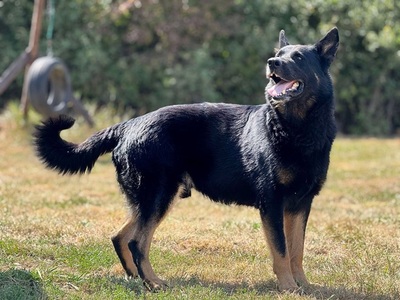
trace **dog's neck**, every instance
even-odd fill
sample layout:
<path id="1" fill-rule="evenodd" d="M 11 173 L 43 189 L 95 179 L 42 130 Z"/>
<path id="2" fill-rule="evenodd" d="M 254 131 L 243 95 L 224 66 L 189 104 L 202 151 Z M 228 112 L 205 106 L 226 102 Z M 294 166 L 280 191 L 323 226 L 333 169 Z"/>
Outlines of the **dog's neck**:
<path id="1" fill-rule="evenodd" d="M 310 144 L 314 144 L 314 149 L 317 150 L 328 140 L 332 142 L 336 134 L 336 127 L 334 119 L 334 109 L 332 100 L 323 102 L 319 101 L 317 102 L 311 99 L 302 103 L 291 101 L 276 103 L 277 102 L 267 100 L 267 109 L 266 124 L 273 143 L 281 147 L 291 146 L 310 149 Z"/>
<path id="2" fill-rule="evenodd" d="M 267 99 L 267 103 L 269 103 L 276 113 L 278 115 L 279 115 L 288 122 L 297 125 L 305 121 L 310 111 L 316 103 L 316 100 L 311 97 L 305 101 L 289 100 L 281 100 Z"/>

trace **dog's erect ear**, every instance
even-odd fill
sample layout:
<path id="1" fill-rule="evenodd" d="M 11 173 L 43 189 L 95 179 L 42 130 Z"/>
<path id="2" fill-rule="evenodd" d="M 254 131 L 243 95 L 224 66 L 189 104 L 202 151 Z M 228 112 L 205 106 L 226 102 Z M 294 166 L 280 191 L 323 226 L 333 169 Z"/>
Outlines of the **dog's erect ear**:
<path id="1" fill-rule="evenodd" d="M 279 49 L 290 44 L 285 35 L 285 31 L 283 30 L 281 30 L 279 36 Z"/>
<path id="2" fill-rule="evenodd" d="M 339 45 L 339 35 L 338 28 L 334 27 L 318 42 L 315 45 L 320 56 L 325 59 L 329 66 L 332 63 L 336 55 Z"/>

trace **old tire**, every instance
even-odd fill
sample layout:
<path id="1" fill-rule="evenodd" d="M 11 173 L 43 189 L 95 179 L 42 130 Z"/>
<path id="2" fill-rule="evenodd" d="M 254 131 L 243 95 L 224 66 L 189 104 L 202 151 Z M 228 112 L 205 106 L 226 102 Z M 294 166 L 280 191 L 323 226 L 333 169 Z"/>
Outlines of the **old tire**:
<path id="1" fill-rule="evenodd" d="M 72 97 L 71 80 L 67 69 L 61 60 L 53 57 L 42 57 L 35 60 L 32 64 L 27 74 L 28 86 L 28 96 L 34 109 L 44 116 L 47 117 L 53 117 L 67 112 L 68 104 Z"/>

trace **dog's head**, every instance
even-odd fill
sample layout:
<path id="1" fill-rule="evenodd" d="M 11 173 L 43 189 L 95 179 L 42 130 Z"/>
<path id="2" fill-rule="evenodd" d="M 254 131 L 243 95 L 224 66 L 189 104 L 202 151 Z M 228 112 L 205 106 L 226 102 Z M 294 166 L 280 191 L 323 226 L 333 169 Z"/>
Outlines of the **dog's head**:
<path id="1" fill-rule="evenodd" d="M 324 85 L 331 85 L 331 80 L 328 71 L 330 65 L 335 58 L 339 43 L 339 37 L 337 28 L 333 28 L 319 41 L 313 45 L 290 45 L 283 30 L 279 34 L 279 48 L 276 53 L 275 57 L 268 59 L 267 66 L 267 78 L 269 78 L 269 83 L 266 88 L 266 99 L 276 106 L 280 107 L 290 102 L 296 102 L 305 101 L 309 103 L 316 101 L 318 97 L 322 96 Z"/>

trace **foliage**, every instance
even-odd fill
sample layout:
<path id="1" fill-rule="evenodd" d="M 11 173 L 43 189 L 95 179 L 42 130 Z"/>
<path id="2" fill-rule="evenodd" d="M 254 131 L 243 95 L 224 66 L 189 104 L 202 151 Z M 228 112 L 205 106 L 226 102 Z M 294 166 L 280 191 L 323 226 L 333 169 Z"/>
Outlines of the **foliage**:
<path id="1" fill-rule="evenodd" d="M 394 0 L 347 1 L 343 0 L 255 1 L 233 0 L 173 0 L 167 1 L 145 0 L 106 1 L 94 0 L 75 0 L 70 1 L 56 1 L 56 20 L 53 47 L 55 55 L 62 58 L 70 68 L 75 92 L 82 98 L 102 105 L 111 103 L 120 111 L 131 108 L 141 113 L 169 104 L 205 101 L 222 101 L 238 103 L 262 103 L 265 83 L 264 68 L 266 59 L 273 55 L 280 29 L 285 29 L 290 41 L 297 43 L 313 43 L 334 25 L 340 29 L 341 44 L 337 60 L 332 67 L 337 99 L 337 119 L 342 133 L 357 134 L 389 135 L 398 133 L 400 129 L 400 92 L 398 88 L 400 60 L 400 5 Z M 26 46 L 28 38 L 32 0 L 1 0 L 0 5 L 1 49 L 0 70 L 4 70 Z M 19 97 L 22 80 L 20 78 L 1 98 L 6 99 Z M 42 54 L 46 53 L 46 42 L 42 38 Z"/>

